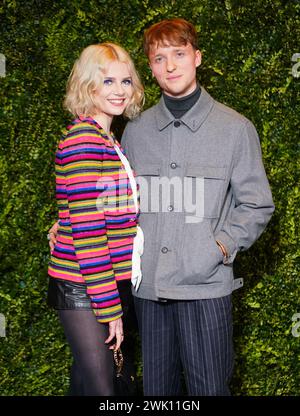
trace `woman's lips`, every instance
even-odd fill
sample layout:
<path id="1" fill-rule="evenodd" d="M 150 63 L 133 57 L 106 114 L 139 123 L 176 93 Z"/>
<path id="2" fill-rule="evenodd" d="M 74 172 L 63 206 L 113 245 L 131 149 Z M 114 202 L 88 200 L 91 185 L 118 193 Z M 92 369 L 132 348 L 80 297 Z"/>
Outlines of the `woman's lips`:
<path id="1" fill-rule="evenodd" d="M 125 98 L 121 98 L 117 99 L 108 99 L 109 102 L 115 106 L 122 106 L 124 104 L 125 100 Z"/>

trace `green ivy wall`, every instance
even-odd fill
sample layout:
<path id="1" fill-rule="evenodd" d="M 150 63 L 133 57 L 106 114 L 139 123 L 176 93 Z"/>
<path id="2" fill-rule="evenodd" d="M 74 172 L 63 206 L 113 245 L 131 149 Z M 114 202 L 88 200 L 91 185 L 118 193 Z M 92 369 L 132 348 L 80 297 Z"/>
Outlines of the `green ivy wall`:
<path id="1" fill-rule="evenodd" d="M 25 1 L 5 0 L 0 3 L 0 53 L 6 57 L 6 71 L 0 74 L 0 218 L 0 313 L 6 318 L 6 330 L 0 338 L 0 395 L 65 395 L 68 385 L 70 352 L 55 313 L 46 306 L 48 248 L 46 232 L 56 217 L 54 194 L 54 152 L 62 129 L 69 118 L 61 105 L 67 78 L 73 63 L 83 48 L 90 44 L 109 40 L 118 42 L 130 52 L 141 75 L 146 91 L 146 109 L 159 98 L 159 89 L 152 78 L 142 51 L 142 35 L 145 28 L 163 18 L 183 17 L 193 22 L 197 28 L 204 62 L 198 72 L 200 83 L 218 100 L 236 109 L 254 122 L 260 135 L 264 161 L 272 189 L 276 210 L 265 233 L 249 251 L 238 256 L 235 266 L 236 275 L 244 277 L 244 289 L 234 293 L 234 310 L 236 363 L 232 384 L 233 395 L 300 395 L 300 338 L 292 335 L 293 316 L 300 312 L 299 209 L 300 202 L 299 179 L 299 146 L 300 126 L 299 105 L 300 71 L 293 55 L 300 52 L 300 1 L 242 0 L 187 0 L 183 1 L 117 0 L 64 1 L 32 0 Z M 121 134 L 125 121 L 118 121 L 115 126 L 117 134 Z M 298 336 L 297 325 L 293 331 Z"/>

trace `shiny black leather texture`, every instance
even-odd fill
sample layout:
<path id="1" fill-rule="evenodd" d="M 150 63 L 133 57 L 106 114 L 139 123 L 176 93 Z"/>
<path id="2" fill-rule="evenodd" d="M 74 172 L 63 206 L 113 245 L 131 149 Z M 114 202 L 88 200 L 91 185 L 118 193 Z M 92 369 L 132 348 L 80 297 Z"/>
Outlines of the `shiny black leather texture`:
<path id="1" fill-rule="evenodd" d="M 92 309 L 90 299 L 86 292 L 86 285 L 83 283 L 78 283 L 66 280 L 50 277 L 49 281 L 47 299 L 47 304 L 54 309 L 83 309 L 88 310 Z M 132 308 L 134 311 L 133 300 L 131 292 L 131 282 L 129 278 L 128 280 L 118 281 L 117 284 L 124 314 L 126 316 Z"/>
<path id="2" fill-rule="evenodd" d="M 50 277 L 49 280 L 48 293 L 47 300 L 47 304 L 55 309 L 84 309 L 91 310 L 91 305 L 90 299 L 86 292 L 86 284 L 78 283 L 60 279 Z"/>

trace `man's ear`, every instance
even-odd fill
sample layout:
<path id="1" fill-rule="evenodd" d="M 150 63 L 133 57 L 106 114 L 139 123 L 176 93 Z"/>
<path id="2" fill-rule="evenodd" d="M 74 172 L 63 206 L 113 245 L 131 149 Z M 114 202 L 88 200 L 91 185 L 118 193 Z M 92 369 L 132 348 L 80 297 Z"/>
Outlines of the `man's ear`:
<path id="1" fill-rule="evenodd" d="M 195 63 L 196 67 L 199 67 L 201 65 L 202 59 L 202 55 L 200 50 L 196 50 L 195 53 Z"/>

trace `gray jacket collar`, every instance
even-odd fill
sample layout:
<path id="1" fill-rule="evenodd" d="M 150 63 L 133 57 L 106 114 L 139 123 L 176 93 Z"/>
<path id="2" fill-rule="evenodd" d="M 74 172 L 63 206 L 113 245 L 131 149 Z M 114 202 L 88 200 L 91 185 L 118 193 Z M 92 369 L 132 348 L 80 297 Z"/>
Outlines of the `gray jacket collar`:
<path id="1" fill-rule="evenodd" d="M 183 117 L 180 120 L 189 128 L 193 131 L 196 131 L 201 125 L 204 121 L 211 110 L 214 104 L 213 98 L 209 95 L 203 87 L 201 87 L 201 94 L 199 99 L 191 109 L 185 113 Z M 172 115 L 165 105 L 163 97 L 161 97 L 159 102 L 155 107 L 155 115 L 157 123 L 158 129 L 162 130 L 170 124 L 175 120 L 174 116 Z"/>

